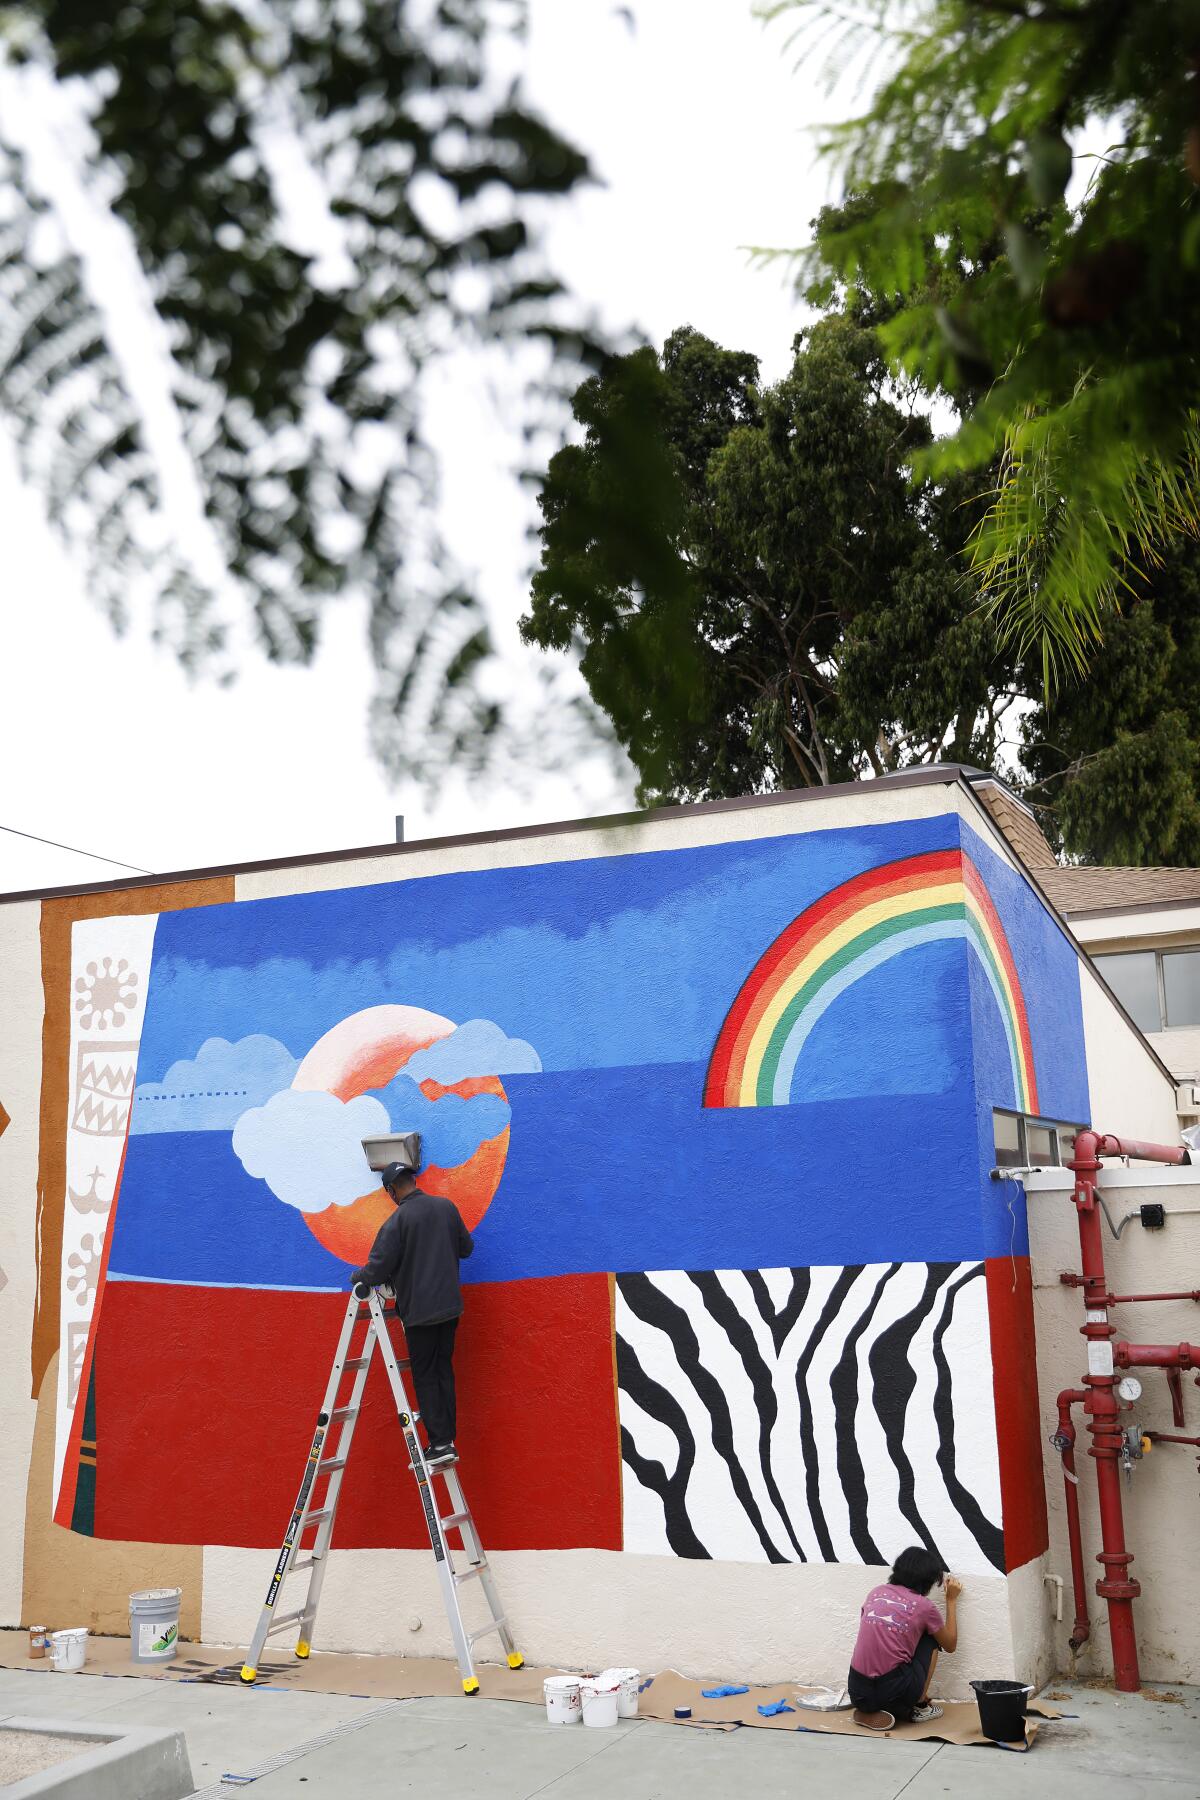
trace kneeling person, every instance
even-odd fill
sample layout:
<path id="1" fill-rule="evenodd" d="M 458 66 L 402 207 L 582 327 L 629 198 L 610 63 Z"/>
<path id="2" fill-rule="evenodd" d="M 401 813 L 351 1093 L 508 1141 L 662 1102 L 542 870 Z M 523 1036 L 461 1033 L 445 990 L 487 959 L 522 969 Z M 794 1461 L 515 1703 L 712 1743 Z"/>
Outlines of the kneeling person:
<path id="1" fill-rule="evenodd" d="M 428 1437 L 427 1459 L 432 1462 L 450 1461 L 455 1455 L 456 1399 L 452 1358 L 458 1322 L 463 1310 L 459 1263 L 473 1251 L 473 1240 L 453 1203 L 444 1197 L 426 1194 L 416 1187 L 414 1171 L 394 1162 L 382 1171 L 381 1182 L 397 1209 L 378 1231 L 368 1262 L 352 1276 L 352 1284 L 358 1292 L 382 1285 L 392 1286 L 406 1338 L 417 1403 Z"/>
<path id="2" fill-rule="evenodd" d="M 944 1573 L 939 1559 L 920 1547 L 906 1549 L 897 1559 L 887 1583 L 871 1590 L 864 1603 L 847 1685 L 856 1723 L 872 1730 L 888 1731 L 897 1721 L 927 1722 L 942 1717 L 942 1709 L 928 1700 L 939 1649 L 952 1654 L 957 1646 L 956 1606 L 962 1583 Z M 944 1580 L 946 1620 L 928 1597 L 932 1587 Z"/>

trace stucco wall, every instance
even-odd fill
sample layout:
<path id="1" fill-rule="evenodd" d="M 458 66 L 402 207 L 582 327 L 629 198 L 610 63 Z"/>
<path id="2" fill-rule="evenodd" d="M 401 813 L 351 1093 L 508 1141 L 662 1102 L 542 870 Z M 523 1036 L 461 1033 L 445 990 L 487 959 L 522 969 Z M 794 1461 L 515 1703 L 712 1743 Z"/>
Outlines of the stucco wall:
<path id="1" fill-rule="evenodd" d="M 1155 1682 L 1200 1680 L 1200 1574 L 1189 1548 L 1195 1537 L 1198 1480 L 1194 1449 L 1161 1444 L 1135 1468 L 1130 1487 L 1123 1491 L 1127 1539 L 1143 1594 L 1134 1607 L 1142 1675 Z M 1059 1273 L 1079 1270 L 1078 1230 L 1069 1171 L 1028 1178 L 1045 1470 L 1051 1522 L 1050 1570 L 1064 1581 L 1063 1623 L 1053 1626 L 1058 1668 L 1070 1668 L 1069 1638 L 1073 1611 L 1060 1456 L 1048 1445 L 1057 1421 L 1055 1402 L 1059 1390 L 1079 1387 L 1086 1365 L 1080 1328 L 1084 1318 L 1080 1291 L 1060 1284 Z M 1105 1263 L 1111 1292 L 1172 1291 L 1200 1287 L 1200 1181 L 1195 1170 L 1107 1168 L 1100 1187 L 1117 1222 L 1147 1200 L 1165 1204 L 1168 1224 L 1162 1231 L 1147 1230 L 1136 1221 L 1126 1226 L 1117 1242 L 1104 1230 Z M 1100 1544 L 1094 1466 L 1086 1451 L 1088 1436 L 1077 1408 L 1077 1465 L 1092 1636 L 1078 1660 L 1082 1671 L 1106 1676 L 1112 1667 L 1104 1603 L 1094 1593 Z M 1116 1306 L 1111 1316 L 1119 1337 L 1135 1342 L 1200 1342 L 1200 1310 L 1188 1301 Z M 1185 1426 L 1175 1427 L 1164 1373 L 1139 1370 L 1143 1399 L 1123 1417 L 1148 1429 L 1200 1434 L 1200 1397 L 1191 1376 L 1184 1376 Z"/>
<path id="2" fill-rule="evenodd" d="M 527 1660 L 578 1668 L 628 1664 L 648 1671 L 672 1667 L 688 1676 L 824 1684 L 843 1680 L 855 1637 L 859 1607 L 867 1588 L 886 1577 L 886 1569 L 847 1565 L 813 1566 L 702 1562 L 584 1550 L 498 1553 L 491 1556 L 504 1602 Z M 430 1558 L 420 1551 L 334 1551 L 322 1599 L 320 1642 L 329 1649 L 449 1657 L 453 1652 Z M 971 1576 L 960 1605 L 960 1650 L 938 1668 L 937 1692 L 951 1698 L 971 1698 L 968 1680 L 983 1672 L 1000 1677 L 1025 1671 L 1014 1666 L 1008 1588 L 1004 1576 Z M 245 1642 L 247 1597 L 266 1584 L 270 1562 L 259 1552 L 210 1548 L 205 1554 L 205 1640 L 239 1646 Z"/>
<path id="3" fill-rule="evenodd" d="M 557 1507 L 562 1517 L 548 1537 L 519 1536 L 496 1496 L 515 1492 L 511 1459 L 479 1454 L 476 1477 L 467 1476 L 470 1491 L 482 1518 L 503 1516 L 499 1538 L 491 1538 L 500 1584 L 527 1657 L 583 1665 L 600 1660 L 639 1661 L 644 1667 L 672 1664 L 695 1674 L 735 1671 L 764 1678 L 793 1675 L 800 1679 L 838 1680 L 852 1641 L 858 1602 L 880 1571 L 871 1559 L 822 1560 L 818 1551 L 808 1562 L 749 1561 L 727 1547 L 747 1530 L 722 1487 L 726 1478 L 710 1444 L 705 1451 L 710 1512 L 703 1529 L 714 1528 L 724 1546 L 709 1559 L 615 1548 L 632 1526 L 662 1532 L 642 1491 L 631 1487 L 626 1473 L 625 1518 L 619 1503 L 602 1536 L 585 1535 L 597 1528 L 590 1514 L 582 1537 L 570 1506 L 538 1470 L 524 1469 L 543 1508 L 540 1518 L 549 1518 Z M 972 1259 L 979 1258 L 977 1275 L 987 1262 L 988 1290 L 992 1291 L 993 1263 L 1012 1253 L 1022 1260 L 1024 1240 L 1015 1245 L 1002 1196 L 981 1183 L 986 1146 L 981 1122 L 992 1104 L 1012 1104 L 1007 1043 L 985 990 L 967 992 L 965 945 L 942 947 L 938 979 L 885 990 L 891 1010 L 858 1013 L 861 1043 L 849 1031 L 831 1062 L 826 1055 L 823 1080 L 835 1066 L 852 1071 L 864 1055 L 882 1084 L 897 1099 L 897 1118 L 927 1117 L 906 1169 L 897 1172 L 890 1160 L 887 1181 L 848 1166 L 840 1146 L 865 1107 L 877 1106 L 881 1093 L 868 1087 L 865 1091 L 846 1089 L 846 1118 L 838 1121 L 828 1157 L 815 1172 L 808 1153 L 794 1160 L 797 1182 L 781 1211 L 780 1256 L 785 1265 L 812 1264 L 814 1277 L 832 1279 L 838 1259 L 829 1249 L 839 1232 L 853 1235 L 869 1208 L 846 1205 L 847 1194 L 885 1195 L 893 1212 L 905 1191 L 913 1189 L 914 1221 L 910 1242 L 878 1243 L 858 1231 L 852 1253 L 869 1269 L 853 1278 L 868 1301 L 877 1284 L 884 1283 L 890 1258 L 908 1270 L 921 1266 L 904 1260 L 916 1256 L 965 1258 L 958 1264 L 944 1263 L 961 1272 L 966 1297 L 982 1297 L 983 1281 L 971 1281 Z M 1014 867 L 1010 855 L 967 796 L 956 788 L 866 789 L 848 796 L 744 810 L 682 815 L 615 830 L 586 828 L 541 836 L 425 849 L 417 845 L 393 857 L 246 874 L 189 898 L 193 906 L 237 897 L 239 903 L 273 896 L 336 895 L 349 887 L 392 887 L 401 902 L 411 883 L 422 889 L 443 877 L 520 870 L 536 871 L 540 865 L 570 864 L 594 858 L 601 882 L 611 888 L 625 879 L 615 864 L 652 852 L 685 852 L 703 846 L 776 845 L 780 856 L 787 851 L 782 839 L 831 831 L 845 835 L 844 844 L 860 844 L 864 867 L 888 853 L 871 847 L 869 832 L 905 823 L 920 830 L 949 812 L 968 822 L 980 867 L 990 868 L 989 856 L 1007 872 L 995 881 L 998 900 L 1030 991 L 1038 1069 L 1048 1111 L 1062 1112 L 1070 1096 L 1054 1101 L 1080 1068 L 1082 1037 L 1074 1044 L 1070 1020 L 1076 1003 L 1074 972 L 1063 937 Z M 171 1571 L 185 1571 L 180 1577 L 187 1589 L 193 1630 L 202 1606 L 203 1633 L 216 1641 L 244 1644 L 273 1559 L 265 1547 L 282 1527 L 298 1474 L 298 1460 L 280 1451 L 273 1430 L 263 1433 L 257 1443 L 267 1445 L 271 1493 L 280 1482 L 290 1490 L 275 1509 L 279 1519 L 264 1519 L 256 1501 L 254 1533 L 249 1537 L 243 1513 L 245 1470 L 232 1512 L 215 1490 L 203 1497 L 211 1503 L 174 1516 L 151 1503 L 113 1507 L 112 1471 L 136 1466 L 139 1440 L 168 1443 L 183 1476 L 180 1489 L 194 1486 L 191 1476 L 204 1439 L 204 1421 L 185 1392 L 177 1391 L 167 1436 L 156 1436 L 155 1366 L 177 1351 L 181 1368 L 198 1353 L 211 1358 L 230 1334 L 205 1301 L 189 1322 L 181 1289 L 165 1286 L 162 1316 L 154 1312 L 153 1281 L 132 1277 L 112 1285 L 106 1328 L 110 1332 L 107 1351 L 102 1342 L 99 1421 L 110 1484 L 90 1527 L 99 1533 L 95 1538 L 46 1526 L 43 1530 L 68 1537 L 80 1560 L 71 1563 L 77 1587 L 103 1585 L 112 1591 L 103 1600 L 100 1616 L 110 1629 L 119 1622 L 133 1566 L 145 1583 L 177 1578 Z M 336 1551 L 326 1587 L 319 1638 L 330 1647 L 446 1653 L 450 1645 L 427 1554 L 411 1548 L 359 1548 Z M 939 1685 L 946 1692 L 961 1691 L 969 1674 L 1042 1674 L 1048 1661 L 1043 1623 L 1047 1607 L 1036 1519 L 1025 1508 L 1016 1563 L 1010 1555 L 1005 1576 L 984 1563 L 967 1569 L 967 1590 L 962 1607 L 962 1647 L 954 1664 L 946 1664 Z M 597 1270 L 626 1270 L 660 1285 L 640 1293 L 617 1285 L 611 1304 L 629 1309 L 628 1326 L 638 1339 L 634 1349 L 643 1362 L 661 1336 L 664 1305 L 676 1305 L 669 1281 L 687 1282 L 687 1271 L 764 1269 L 780 1282 L 793 1271 L 770 1257 L 769 1238 L 759 1237 L 752 1254 L 742 1240 L 741 1210 L 727 1211 L 722 1229 L 692 1262 L 671 1261 L 667 1252 L 639 1262 L 633 1238 L 626 1261 L 607 1251 Z M 976 1308 L 954 1320 L 945 1339 L 952 1364 L 986 1388 L 957 1407 L 961 1476 L 969 1485 L 983 1472 L 983 1488 L 995 1493 L 996 1435 L 989 1385 L 992 1348 L 987 1341 L 986 1309 Z M 298 1341 L 309 1337 L 300 1310 L 310 1301 L 301 1293 L 256 1299 L 253 1282 L 244 1290 L 246 1312 L 240 1323 L 251 1333 L 277 1299 L 281 1307 L 266 1330 L 266 1343 L 288 1347 L 288 1360 L 270 1364 L 272 1369 L 287 1367 L 287 1380 L 282 1386 L 272 1377 L 262 1392 L 247 1397 L 248 1430 L 264 1408 L 264 1418 L 277 1423 L 281 1403 L 294 1408 L 303 1431 L 311 1429 L 310 1414 L 319 1380 L 296 1359 Z M 507 1289 L 501 1272 L 491 1296 L 487 1279 L 469 1294 L 464 1363 L 468 1392 L 477 1407 L 493 1404 L 484 1370 L 498 1361 L 484 1338 L 494 1330 L 496 1347 L 506 1340 L 501 1329 Z M 574 1384 L 582 1365 L 568 1350 L 524 1372 L 539 1405 L 551 1405 L 563 1440 L 584 1444 L 592 1401 L 581 1403 Z M 262 933 L 263 954 L 326 955 L 321 913 L 270 913 L 285 923 Z M 155 1362 L 139 1385 L 137 1431 L 121 1434 L 119 1404 L 122 1359 L 128 1360 L 126 1345 L 143 1340 L 155 1342 Z M 529 1236 L 551 1242 L 574 1230 L 578 1243 L 571 1246 L 569 1269 L 584 1273 L 592 1226 L 580 1229 L 547 1199 L 547 1210 L 530 1214 Z M 1129 1059 L 1131 1038 L 1119 1016 L 1094 1007 L 1089 1040 L 1099 1056 Z M 417 1542 L 380 1536 L 374 1515 L 388 1510 L 380 1497 L 387 1485 L 347 1513 L 351 1543 Z M 212 957 L 211 984 L 214 994 L 236 987 L 236 957 L 222 968 L 216 926 L 210 940 L 206 927 L 191 937 L 192 953 Z M 873 1324 L 868 1316 L 861 1336 L 856 1379 L 868 1385 L 873 1342 L 895 1305 L 904 1274 L 886 1292 Z M 916 1535 L 887 1495 L 871 1497 L 889 1555 L 901 1546 L 899 1537 Z M 5 926 L 6 909 L 0 908 L 0 945 L 6 928 L 26 959 L 26 989 L 38 981 L 36 922 Z M 138 1079 L 159 1090 L 171 1056 L 195 1055 L 196 1045 L 158 1033 L 155 1066 L 140 1071 Z M 26 1610 L 58 1601 L 44 1556 L 31 1573 L 27 1556 Z M 968 1095 L 961 1119 L 946 1099 L 951 1084 L 962 1084 L 971 1056 L 982 1057 L 987 1065 L 987 1078 Z M 633 1172 L 639 1207 L 656 1203 L 671 1172 L 641 1165 Z M 182 896 L 139 890 L 129 900 L 130 912 L 190 904 Z M 606 1405 L 613 1410 L 608 1299 L 603 1308 L 604 1344 L 586 1349 L 604 1363 Z M 911 1429 L 917 1430 L 917 1412 L 927 1421 L 919 1430 L 927 1432 L 933 1394 L 933 1376 L 920 1373 Z M 1154 1081 L 1144 1078 L 1144 1103 L 1137 1119 L 1122 1124 L 1146 1134 L 1158 1099 Z M 830 1464 L 830 1514 L 843 1536 L 849 1530 L 838 1478 Z M 873 1459 L 888 1457 L 876 1422 L 863 1440 L 868 1479 L 874 1478 Z M 480 918 L 479 935 L 496 932 L 497 968 L 505 954 L 502 933 L 515 922 L 505 917 Z M 739 1455 L 752 1454 L 759 1425 L 735 1420 Z M 1005 1356 L 1026 1300 L 1005 1300 Z M 673 943 L 668 929 L 655 970 L 661 980 L 671 980 Z M 530 1430 L 518 1380 L 509 1399 L 518 1430 Z M 20 1154 L 36 1168 L 36 1131 L 26 1121 Z M 40 1520 L 49 1508 L 48 1465 L 32 1503 Z M 586 1152 L 602 1168 L 612 1140 L 597 1133 Z M 603 1454 L 610 1459 L 615 1440 L 615 1415 L 603 1421 Z M 346 953 L 368 958 L 378 950 L 369 938 L 347 943 Z M 532 986 L 546 977 L 536 960 L 523 965 L 523 977 Z M 1063 997 L 1054 998 L 1060 963 L 1070 971 Z M 411 1000 L 414 996 L 381 989 L 371 1001 Z M 121 1521 L 133 1543 L 105 1541 Z M 658 1321 L 638 1321 L 638 1307 L 652 1302 Z M 581 908 L 577 929 L 581 934 L 598 931 Z M 662 1376 L 668 1389 L 682 1377 L 681 1363 Z M 120 912 L 121 896 L 106 896 L 101 911 Z M 622 1205 L 630 1171 L 620 1171 L 623 1187 L 609 1198 Z M 422 1005 L 438 1006 L 439 994 L 431 989 L 419 995 Z M 148 1539 L 155 1525 L 169 1542 L 155 1549 Z M 738 1192 L 737 1171 L 732 1165 L 725 1178 L 732 1194 Z M 185 947 L 186 927 L 170 927 L 175 942 Z M 897 1067 L 916 1070 L 906 1091 Z M 582 1069 L 577 1097 L 585 1094 L 591 1071 Z M 835 1363 L 822 1372 L 827 1400 Z M 812 896 L 798 888 L 795 909 L 798 912 Z M 762 1118 L 762 1126 L 777 1131 L 787 1121 Z M 931 1063 L 930 1034 L 944 1045 Z M 686 1224 L 687 1208 L 680 1198 L 674 1216 Z M 1010 1520 L 1004 1522 L 1005 1548 L 1012 1549 Z M 652 994 L 655 971 L 646 974 L 643 985 Z M 280 993 L 296 973 L 280 973 Z M 1080 1034 L 1090 1019 L 1085 995 Z M 173 1180 L 154 1189 L 157 1193 L 173 1193 Z M 252 1026 L 262 1032 L 271 1028 L 270 1017 Z M 731 990 L 713 1015 L 717 1025 Z M 137 1266 L 124 1249 L 127 1274 Z M 578 1318 L 592 1318 L 590 1299 Z M 410 1498 L 403 1475 L 397 1493 Z M 208 1534 L 208 1547 L 200 1550 L 196 1538 Z M 66 1116 L 66 1091 L 61 1096 L 60 1119 Z M 419 1631 L 408 1629 L 412 1617 L 422 1620 Z M 33 1011 L 40 1013 L 40 996 L 31 997 Z M 37 1028 L 24 1028 L 36 1047 Z M 910 1455 L 919 1441 L 906 1434 Z M 608 1229 L 599 1214 L 593 1230 Z M 594 1548 L 597 1542 L 612 1542 L 611 1550 Z M 213 1538 L 239 1547 L 214 1547 Z M 179 1166 L 186 1176 L 190 1166 L 186 1156 Z M 855 867 L 839 850 L 845 870 Z M 29 1320 L 23 1322 L 27 1357 Z M 755 1180 L 746 1197 L 757 1200 Z M 292 1047 L 298 1056 L 307 1049 L 299 1042 Z M 1128 1082 L 1118 1081 L 1115 1091 L 1126 1091 Z M 520 1178 L 529 1181 L 528 1159 Z M 712 1363 L 725 1383 L 726 1370 Z M 69 1559 L 59 1558 L 54 1566 L 66 1567 Z M 951 833 L 946 842 L 966 842 Z M 0 1138 L 0 1168 L 6 1143 Z M 993 1311 L 992 1345 L 997 1341 Z"/>
<path id="4" fill-rule="evenodd" d="M 1096 1129 L 1166 1144 L 1178 1143 L 1179 1129 L 1174 1086 L 1134 1032 L 1092 968 L 1081 959 L 1079 969 L 1091 1102 L 1091 1123 Z"/>

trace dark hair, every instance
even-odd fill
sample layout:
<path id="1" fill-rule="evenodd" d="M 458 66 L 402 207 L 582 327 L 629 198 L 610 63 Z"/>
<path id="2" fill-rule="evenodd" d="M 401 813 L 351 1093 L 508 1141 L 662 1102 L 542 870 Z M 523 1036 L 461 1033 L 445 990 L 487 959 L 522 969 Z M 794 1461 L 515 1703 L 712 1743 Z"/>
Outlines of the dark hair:
<path id="1" fill-rule="evenodd" d="M 904 1587 L 924 1597 L 942 1578 L 944 1570 L 941 1560 L 930 1552 L 920 1547 L 912 1547 L 905 1550 L 897 1557 L 889 1579 L 893 1585 Z"/>

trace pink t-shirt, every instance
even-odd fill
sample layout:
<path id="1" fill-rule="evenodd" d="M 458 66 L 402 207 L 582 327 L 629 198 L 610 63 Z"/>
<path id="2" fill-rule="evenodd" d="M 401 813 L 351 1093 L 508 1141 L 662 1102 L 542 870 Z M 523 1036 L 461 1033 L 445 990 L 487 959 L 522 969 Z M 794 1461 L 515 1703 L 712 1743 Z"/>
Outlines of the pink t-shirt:
<path id="1" fill-rule="evenodd" d="M 903 1587 L 887 1584 L 872 1589 L 863 1604 L 858 1635 L 851 1666 L 865 1677 L 880 1677 L 913 1658 L 920 1638 L 925 1633 L 935 1634 L 943 1628 L 943 1617 L 931 1600 Z"/>

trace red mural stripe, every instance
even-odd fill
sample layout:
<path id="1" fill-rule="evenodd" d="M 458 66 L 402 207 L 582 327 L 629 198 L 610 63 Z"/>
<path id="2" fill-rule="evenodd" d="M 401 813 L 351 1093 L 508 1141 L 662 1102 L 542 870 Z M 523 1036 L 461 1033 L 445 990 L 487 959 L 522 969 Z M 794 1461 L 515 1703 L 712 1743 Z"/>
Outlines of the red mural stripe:
<path id="1" fill-rule="evenodd" d="M 1028 1256 L 1014 1257 L 989 1258 L 985 1263 L 1006 1570 L 1011 1572 L 1041 1555 L 1048 1547 L 1048 1520 L 1043 1467 L 1030 1260 Z"/>
<path id="2" fill-rule="evenodd" d="M 101 1447 L 94 1531 L 101 1538 L 278 1549 L 294 1502 L 345 1308 L 345 1295 L 193 1287 L 110 1281 L 96 1351 L 97 1419 Z M 455 1355 L 464 1487 L 488 1549 L 621 1547 L 621 1487 L 608 1275 L 598 1274 L 471 1286 Z M 426 1548 L 428 1540 L 386 1378 L 378 1362 L 372 1369 L 339 1506 L 334 1542 L 340 1548 Z M 155 1380 L 144 1378 L 147 1355 L 154 1358 Z"/>

